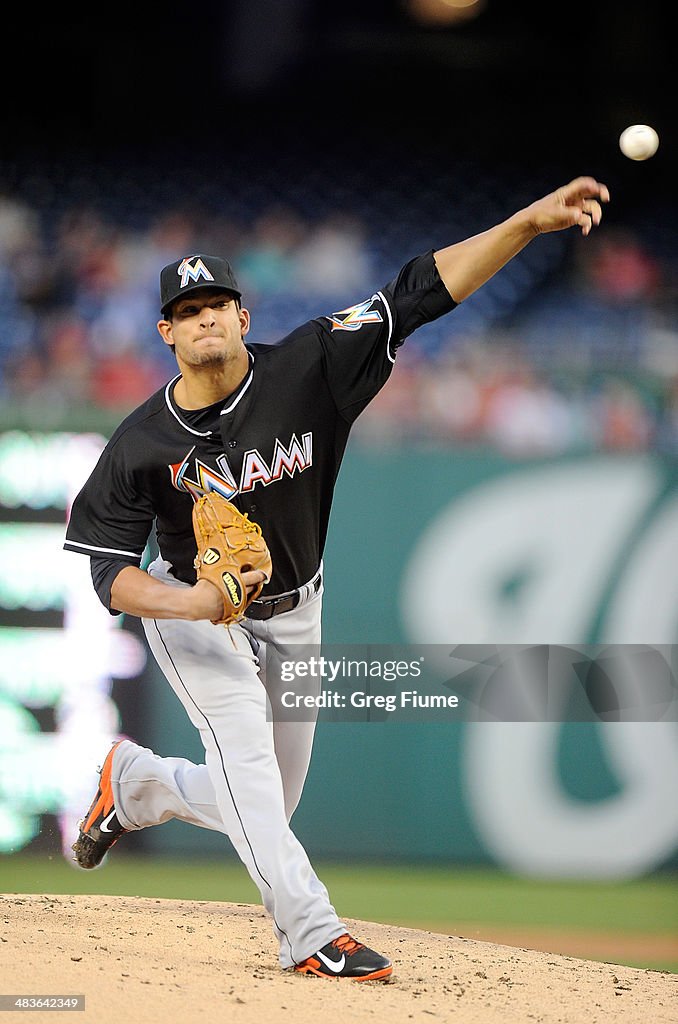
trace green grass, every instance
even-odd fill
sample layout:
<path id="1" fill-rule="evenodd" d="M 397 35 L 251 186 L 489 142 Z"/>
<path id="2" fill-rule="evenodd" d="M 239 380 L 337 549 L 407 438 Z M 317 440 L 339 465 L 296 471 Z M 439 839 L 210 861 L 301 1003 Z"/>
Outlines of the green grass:
<path id="1" fill-rule="evenodd" d="M 622 882 L 557 882 L 518 878 L 499 871 L 439 867 L 315 864 L 319 874 L 327 886 L 340 916 L 455 933 L 456 925 L 540 927 L 620 933 L 645 933 L 674 937 L 678 932 L 678 880 L 675 875 L 659 875 Z M 127 857 L 120 853 L 99 869 L 88 873 L 75 868 L 59 856 L 26 856 L 0 857 L 0 893 L 92 894 L 96 893 L 260 904 L 259 894 L 238 860 L 227 858 L 224 862 Z M 678 963 L 633 961 L 632 966 L 678 971 Z"/>

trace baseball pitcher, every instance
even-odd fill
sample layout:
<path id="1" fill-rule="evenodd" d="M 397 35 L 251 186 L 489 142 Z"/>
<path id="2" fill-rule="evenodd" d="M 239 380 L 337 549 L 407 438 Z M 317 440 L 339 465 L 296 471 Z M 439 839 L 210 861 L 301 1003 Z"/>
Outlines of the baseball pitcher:
<path id="1" fill-rule="evenodd" d="M 153 655 L 200 736 L 205 752 L 204 765 L 178 757 L 163 757 L 128 738 L 119 738 L 104 758 L 98 788 L 73 847 L 78 865 L 93 868 L 126 833 L 177 818 L 227 835 L 256 884 L 277 936 L 280 967 L 326 978 L 385 980 L 392 974 L 392 961 L 350 936 L 289 823 L 303 790 L 311 755 L 315 722 L 270 721 L 264 675 L 267 651 L 281 652 L 290 644 L 319 645 L 324 581 L 322 561 L 334 489 L 352 424 L 387 381 L 402 343 L 420 326 L 449 313 L 541 233 L 579 227 L 585 236 L 599 223 L 609 190 L 591 177 L 579 177 L 481 233 L 460 242 L 413 257 L 385 286 L 357 297 L 356 304 L 305 323 L 274 345 L 249 343 L 250 317 L 229 262 L 208 254 L 188 254 L 161 270 L 159 335 L 175 354 L 179 373 L 120 423 L 74 502 L 64 547 L 90 557 L 94 588 L 108 610 L 140 617 Z M 145 571 L 140 564 L 152 530 L 160 554 Z"/>

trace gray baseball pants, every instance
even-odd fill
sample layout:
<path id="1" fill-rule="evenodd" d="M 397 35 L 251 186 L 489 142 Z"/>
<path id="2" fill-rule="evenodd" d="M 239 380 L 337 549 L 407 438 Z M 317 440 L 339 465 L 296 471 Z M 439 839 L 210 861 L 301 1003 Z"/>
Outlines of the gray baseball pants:
<path id="1" fill-rule="evenodd" d="M 279 943 L 280 966 L 291 967 L 346 931 L 289 822 L 301 796 L 311 757 L 315 721 L 274 721 L 267 699 L 265 672 L 267 644 L 281 654 L 289 644 L 295 652 L 320 643 L 322 588 L 316 594 L 307 586 L 297 608 L 264 621 L 246 619 L 229 628 L 202 621 L 143 619 L 143 625 L 152 653 L 200 735 L 205 751 L 205 764 L 195 764 L 182 757 L 163 757 L 127 739 L 118 746 L 113 757 L 112 783 L 118 820 L 126 829 L 135 830 L 177 819 L 226 834 L 259 890 Z M 148 568 L 152 576 L 177 584 L 159 559 Z"/>

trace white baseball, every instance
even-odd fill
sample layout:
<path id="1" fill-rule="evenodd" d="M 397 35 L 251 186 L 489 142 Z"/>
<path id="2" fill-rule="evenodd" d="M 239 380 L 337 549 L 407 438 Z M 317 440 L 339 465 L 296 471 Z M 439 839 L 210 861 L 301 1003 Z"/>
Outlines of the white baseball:
<path id="1" fill-rule="evenodd" d="M 650 125 L 636 124 L 628 127 L 620 134 L 619 145 L 623 154 L 630 159 L 637 161 L 646 160 L 654 155 L 658 149 L 659 139 L 657 132 Z"/>

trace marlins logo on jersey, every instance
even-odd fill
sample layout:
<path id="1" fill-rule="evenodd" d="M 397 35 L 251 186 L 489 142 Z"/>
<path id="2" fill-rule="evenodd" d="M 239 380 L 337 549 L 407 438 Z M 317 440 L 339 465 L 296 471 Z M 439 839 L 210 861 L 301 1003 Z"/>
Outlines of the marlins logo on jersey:
<path id="1" fill-rule="evenodd" d="M 188 491 L 196 501 L 208 492 L 215 492 L 220 494 L 229 501 L 238 493 L 238 487 L 224 454 L 217 458 L 218 471 L 208 466 L 196 456 L 194 460 L 195 478 L 191 479 L 187 474 L 190 468 L 190 459 L 195 449 L 194 445 L 181 462 L 169 466 L 172 484 L 176 489 Z"/>
<path id="2" fill-rule="evenodd" d="M 331 331 L 337 330 L 358 331 L 364 324 L 379 323 L 384 322 L 380 311 L 370 308 L 379 297 L 376 293 L 369 299 L 328 316 L 329 321 L 332 325 Z"/>

